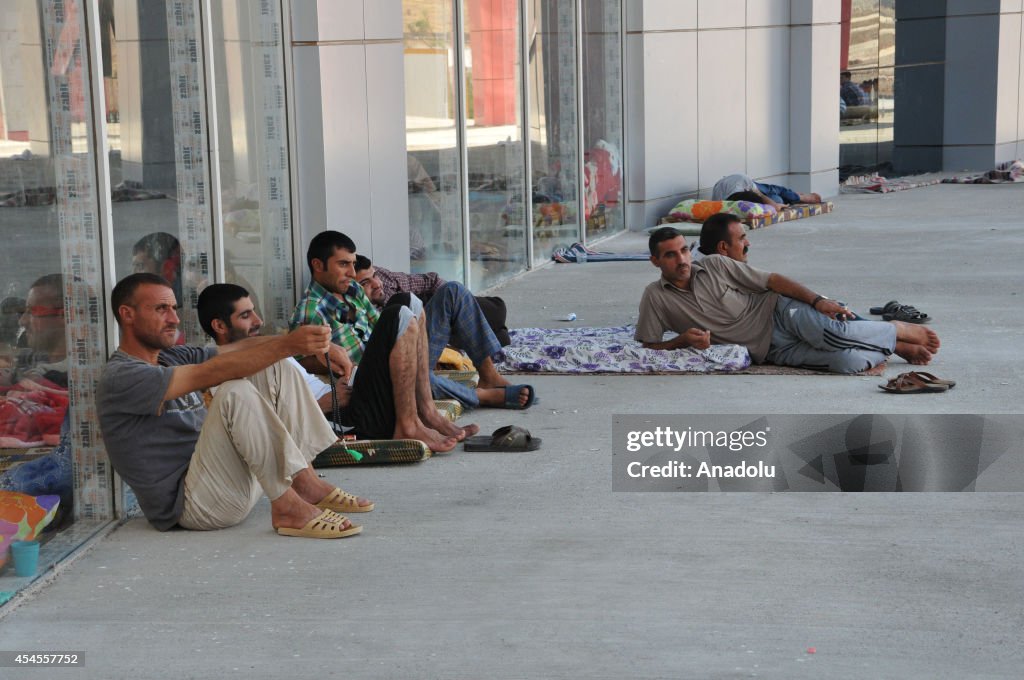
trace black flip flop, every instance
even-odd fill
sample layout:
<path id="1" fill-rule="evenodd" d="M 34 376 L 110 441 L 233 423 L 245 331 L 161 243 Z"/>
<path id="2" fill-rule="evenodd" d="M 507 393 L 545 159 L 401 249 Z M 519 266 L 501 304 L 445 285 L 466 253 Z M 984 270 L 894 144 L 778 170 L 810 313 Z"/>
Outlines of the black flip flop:
<path id="1" fill-rule="evenodd" d="M 901 304 L 897 300 L 892 300 L 882 306 L 878 307 L 871 307 L 869 310 L 870 314 L 875 315 L 881 315 L 892 311 Z"/>
<path id="2" fill-rule="evenodd" d="M 511 425 L 498 428 L 490 436 L 480 435 L 467 438 L 464 442 L 464 450 L 468 452 L 518 452 L 533 451 L 540 448 L 542 440 L 538 438 L 533 438 L 527 430 L 521 427 Z"/>
<path id="3" fill-rule="evenodd" d="M 916 324 L 922 324 L 930 322 L 930 317 L 926 314 L 909 305 L 898 305 L 894 310 L 882 314 L 883 321 L 901 321 Z"/>
<path id="4" fill-rule="evenodd" d="M 930 317 L 926 314 L 921 312 L 911 305 L 902 304 L 895 300 L 893 300 L 880 307 L 870 307 L 869 312 L 873 315 L 881 315 L 884 321 L 901 321 L 911 323 L 920 324 L 929 323 Z"/>

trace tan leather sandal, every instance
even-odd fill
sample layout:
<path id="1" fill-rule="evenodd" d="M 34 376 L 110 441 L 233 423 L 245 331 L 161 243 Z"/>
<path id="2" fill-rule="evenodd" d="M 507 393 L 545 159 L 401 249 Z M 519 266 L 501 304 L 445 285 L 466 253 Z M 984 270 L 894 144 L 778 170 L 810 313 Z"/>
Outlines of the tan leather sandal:
<path id="1" fill-rule="evenodd" d="M 361 507 L 358 503 L 358 497 L 352 494 L 346 492 L 339 488 L 335 488 L 335 490 L 315 505 L 320 508 L 337 512 L 360 513 L 369 512 L 373 510 L 376 505 L 372 503 Z"/>

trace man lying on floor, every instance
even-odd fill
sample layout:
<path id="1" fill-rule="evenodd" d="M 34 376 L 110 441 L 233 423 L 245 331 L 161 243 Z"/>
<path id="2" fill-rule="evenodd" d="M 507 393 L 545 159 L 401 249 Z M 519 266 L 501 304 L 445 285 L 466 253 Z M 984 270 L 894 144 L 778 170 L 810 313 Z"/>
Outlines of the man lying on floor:
<path id="1" fill-rule="evenodd" d="M 847 321 L 853 315 L 847 308 L 780 274 L 763 271 L 719 254 L 708 255 L 699 263 L 692 263 L 691 254 L 682 234 L 670 226 L 652 232 L 649 243 L 652 264 L 661 270 L 661 278 L 646 288 L 641 301 L 635 339 L 650 349 L 675 349 L 685 347 L 705 349 L 713 343 L 745 345 L 755 363 L 767 363 L 854 374 L 874 367 L 894 353 L 913 364 L 927 365 L 941 344 L 934 331 L 903 322 Z M 665 331 L 678 333 L 677 337 L 663 342 Z"/>
<path id="2" fill-rule="evenodd" d="M 741 200 L 770 205 L 777 210 L 784 209 L 787 204 L 806 203 L 822 203 L 822 197 L 816 193 L 799 193 L 785 186 L 757 182 L 748 175 L 737 173 L 722 178 L 714 186 L 712 190 L 712 200 Z"/>
<path id="3" fill-rule="evenodd" d="M 124 278 L 112 291 L 111 301 L 122 342 L 103 368 L 96 399 L 101 430 L 112 465 L 135 492 L 144 515 L 161 532 L 177 526 L 195 530 L 214 530 L 242 523 L 264 493 L 271 500 L 271 522 L 278 534 L 316 538 L 342 538 L 362 531 L 339 512 L 368 512 L 375 506 L 367 500 L 348 494 L 318 478 L 309 463 L 337 439 L 297 370 L 283 359 L 296 354 L 324 355 L 331 345 L 328 328 L 304 325 L 287 335 L 247 339 L 217 348 L 175 346 L 179 323 L 175 294 L 167 280 L 155 274 L 138 273 Z M 208 412 L 201 390 L 219 385 Z"/>

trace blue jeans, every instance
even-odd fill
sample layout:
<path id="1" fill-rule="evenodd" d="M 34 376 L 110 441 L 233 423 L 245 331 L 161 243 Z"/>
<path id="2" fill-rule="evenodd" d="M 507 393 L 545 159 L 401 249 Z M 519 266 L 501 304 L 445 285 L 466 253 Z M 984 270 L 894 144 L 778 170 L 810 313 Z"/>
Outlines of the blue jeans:
<path id="1" fill-rule="evenodd" d="M 492 358 L 500 352 L 501 347 L 475 298 L 468 289 L 456 282 L 448 282 L 435 292 L 424 306 L 426 319 L 429 348 L 429 366 L 435 366 L 444 348 L 451 344 L 465 351 L 476 366 L 480 366 L 485 359 Z M 434 398 L 439 399 L 456 399 L 469 409 L 479 407 L 479 400 L 475 389 L 434 374 L 431 369 L 430 381 Z"/>
<path id="2" fill-rule="evenodd" d="M 755 182 L 757 190 L 776 203 L 782 203 L 791 204 L 800 202 L 800 198 L 799 194 L 784 186 Z"/>

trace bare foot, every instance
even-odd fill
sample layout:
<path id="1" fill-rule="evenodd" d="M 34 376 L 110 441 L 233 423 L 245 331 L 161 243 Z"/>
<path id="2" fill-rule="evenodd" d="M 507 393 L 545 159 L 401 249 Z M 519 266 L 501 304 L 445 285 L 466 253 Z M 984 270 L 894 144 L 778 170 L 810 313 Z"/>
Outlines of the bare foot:
<path id="1" fill-rule="evenodd" d="M 896 354 L 911 364 L 918 365 L 926 365 L 930 363 L 933 354 L 924 345 L 901 341 L 897 341 L 895 349 Z"/>
<path id="2" fill-rule="evenodd" d="M 464 431 L 465 437 L 470 437 L 475 435 L 479 433 L 480 429 L 478 425 L 474 424 L 470 424 L 460 428 Z"/>
<path id="3" fill-rule="evenodd" d="M 436 452 L 444 452 L 452 450 L 459 441 L 453 436 L 446 436 L 439 432 L 421 423 L 416 427 L 409 431 L 396 427 L 393 439 L 414 439 L 424 442 L 431 451 Z"/>
<path id="4" fill-rule="evenodd" d="M 350 494 L 339 488 L 338 490 L 343 494 L 348 494 L 344 498 L 350 499 L 341 501 L 340 507 L 345 508 L 344 510 L 334 510 L 343 514 L 346 512 L 357 512 L 359 511 L 351 507 L 351 499 L 355 498 L 355 505 L 359 508 L 366 508 L 375 505 L 369 500 L 362 497 L 357 497 Z M 334 492 L 334 487 L 332 487 L 330 492 L 320 497 L 314 504 L 315 505 L 324 500 Z"/>
<path id="5" fill-rule="evenodd" d="M 505 406 L 505 387 L 485 388 L 478 387 L 476 392 L 482 406 L 496 407 L 500 408 Z M 519 406 L 524 408 L 529 398 L 529 391 L 525 386 L 520 388 L 518 398 Z"/>
<path id="6" fill-rule="evenodd" d="M 890 321 L 896 326 L 897 332 L 897 341 L 902 341 L 924 346 L 932 354 L 937 353 L 941 345 L 940 339 L 934 331 L 919 324 L 912 324 L 900 321 Z"/>
<path id="7" fill-rule="evenodd" d="M 477 386 L 478 389 L 496 388 L 500 387 L 502 388 L 511 384 L 509 381 L 499 374 L 497 376 L 486 381 L 482 375 Z"/>
<path id="8" fill-rule="evenodd" d="M 458 426 L 439 414 L 435 409 L 433 413 L 425 414 L 423 418 L 423 422 L 427 427 L 432 428 L 444 436 L 451 437 L 459 441 L 463 441 L 468 436 L 464 428 Z"/>
<path id="9" fill-rule="evenodd" d="M 821 203 L 823 198 L 817 193 L 809 193 L 805 194 L 799 194 L 802 203 Z"/>
<path id="10" fill-rule="evenodd" d="M 331 484 L 320 478 L 313 472 L 311 468 L 307 467 L 293 475 L 292 488 L 304 502 L 314 505 L 331 493 L 332 493 L 335 487 Z"/>

